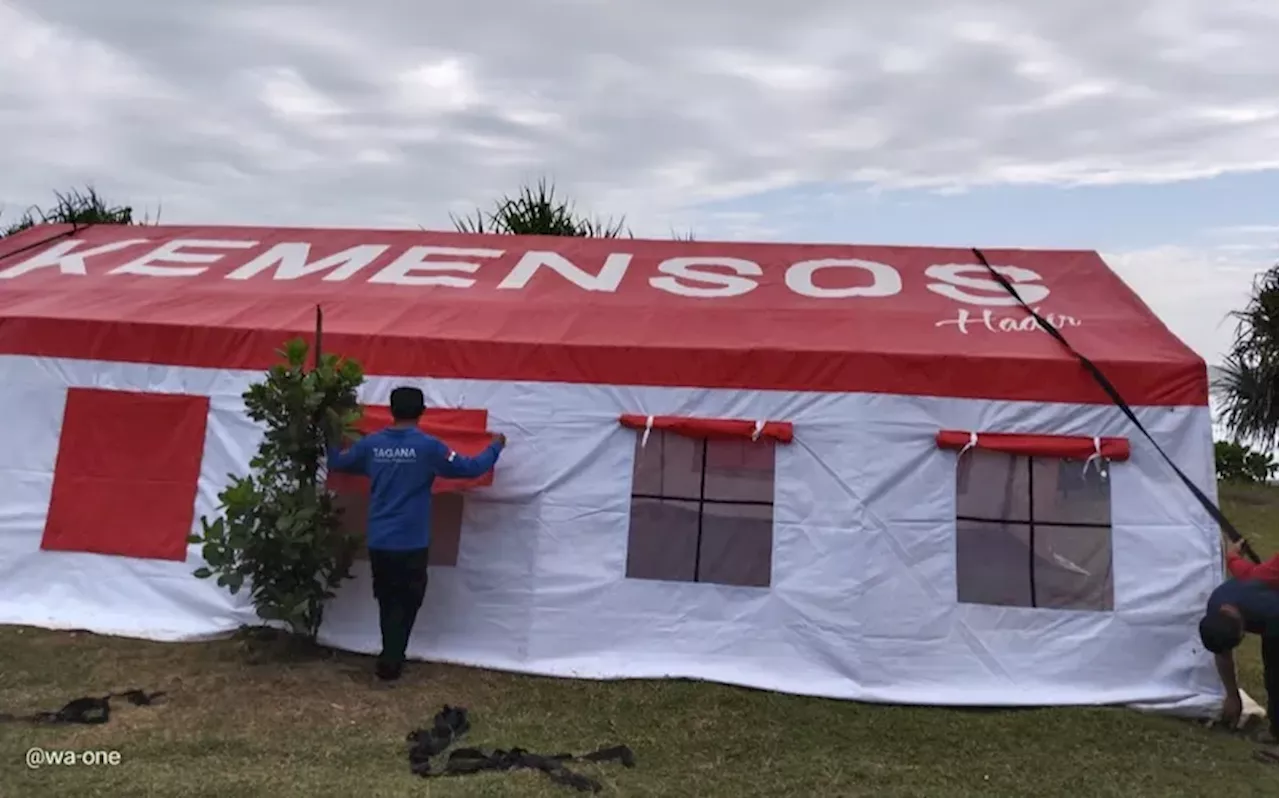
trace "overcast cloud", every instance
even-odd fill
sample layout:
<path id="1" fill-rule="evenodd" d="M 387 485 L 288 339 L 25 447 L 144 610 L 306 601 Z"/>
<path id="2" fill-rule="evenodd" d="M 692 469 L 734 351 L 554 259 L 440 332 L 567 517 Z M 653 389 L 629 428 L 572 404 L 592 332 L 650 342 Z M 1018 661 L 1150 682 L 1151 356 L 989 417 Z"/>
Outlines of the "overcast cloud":
<path id="1" fill-rule="evenodd" d="M 468 210 L 543 174 L 602 216 L 625 213 L 635 233 L 664 237 L 673 228 L 698 230 L 700 237 L 767 234 L 785 240 L 787 230 L 766 218 L 711 214 L 698 204 L 810 183 L 945 190 L 1002 183 L 1154 183 L 1277 166 L 1277 4 L 1255 0 L 993 0 L 885 2 L 878 0 L 723 0 L 412 2 L 408 0 L 159 2 L 136 0 L 0 0 L 0 195 L 5 218 L 59 190 L 91 181 L 105 192 L 179 222 L 448 227 L 448 212 Z"/>

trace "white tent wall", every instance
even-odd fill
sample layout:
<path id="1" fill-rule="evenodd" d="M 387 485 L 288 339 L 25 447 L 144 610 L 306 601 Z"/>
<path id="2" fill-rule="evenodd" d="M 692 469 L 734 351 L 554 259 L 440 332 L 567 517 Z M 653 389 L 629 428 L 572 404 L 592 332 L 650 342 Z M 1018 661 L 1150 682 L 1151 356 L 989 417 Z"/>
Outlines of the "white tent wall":
<path id="1" fill-rule="evenodd" d="M 411 382 L 425 389 L 429 405 L 488 409 L 491 428 L 510 438 L 493 486 L 467 494 L 457 566 L 434 567 L 410 655 L 436 660 L 528 673 L 592 678 L 689 677 L 793 693 L 880 702 L 951 705 L 1131 704 L 1195 715 L 1211 712 L 1221 700 L 1211 659 L 1196 645 L 1195 623 L 1221 572 L 1217 527 L 1145 439 L 1116 408 L 915 397 L 416 379 L 370 376 L 361 401 L 382 405 L 395 385 Z M 195 517 L 213 513 L 229 472 L 244 472 L 261 434 L 244 413 L 240 395 L 260 373 L 10 356 L 0 358 L 0 411 L 11 426 L 0 455 L 0 623 L 69 628 L 158 640 L 188 640 L 223 634 L 255 618 L 246 601 L 190 574 L 202 561 L 194 545 L 184 563 L 40 550 L 67 388 L 72 386 L 199 395 L 212 398 Z M 956 453 L 936 447 L 938 429 L 1129 437 L 1132 458 L 1110 466 L 1114 611 L 1089 612 L 957 604 L 956 598 Z M 636 435 L 617 421 L 623 413 L 789 421 L 795 425 L 795 442 L 777 446 L 771 589 L 624 578 Z M 1209 414 L 1206 408 L 1136 408 L 1139 417 L 1179 466 L 1210 496 L 1216 496 Z M 326 614 L 321 641 L 351 651 L 376 652 L 377 617 L 364 561 Z"/>

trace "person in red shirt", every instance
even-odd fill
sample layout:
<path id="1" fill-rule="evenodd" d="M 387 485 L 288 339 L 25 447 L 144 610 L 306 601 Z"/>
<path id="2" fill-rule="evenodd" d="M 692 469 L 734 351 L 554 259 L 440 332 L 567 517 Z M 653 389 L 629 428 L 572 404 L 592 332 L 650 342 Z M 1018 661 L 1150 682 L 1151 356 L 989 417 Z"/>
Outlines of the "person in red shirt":
<path id="1" fill-rule="evenodd" d="M 1231 543 L 1227 549 L 1227 569 L 1233 578 L 1241 581 L 1254 580 L 1262 582 L 1273 589 L 1279 589 L 1278 584 L 1278 563 L 1280 563 L 1280 555 L 1273 556 L 1268 560 L 1255 564 L 1242 556 L 1241 551 L 1243 540 Z"/>
<path id="2" fill-rule="evenodd" d="M 1271 728 L 1263 742 L 1277 746 L 1273 749 L 1263 749 L 1257 754 L 1261 761 L 1280 762 L 1280 716 L 1280 670 L 1275 641 L 1262 639 L 1262 664 L 1267 693 L 1267 713 Z M 1237 541 L 1226 546 L 1226 568 L 1237 583 L 1259 583 L 1280 593 L 1280 554 L 1261 562 L 1248 562 L 1240 553 L 1245 541 Z M 1235 663 L 1219 656 L 1219 671 L 1227 694 L 1222 720 L 1234 728 L 1240 717 L 1241 706 L 1239 688 L 1235 686 Z"/>

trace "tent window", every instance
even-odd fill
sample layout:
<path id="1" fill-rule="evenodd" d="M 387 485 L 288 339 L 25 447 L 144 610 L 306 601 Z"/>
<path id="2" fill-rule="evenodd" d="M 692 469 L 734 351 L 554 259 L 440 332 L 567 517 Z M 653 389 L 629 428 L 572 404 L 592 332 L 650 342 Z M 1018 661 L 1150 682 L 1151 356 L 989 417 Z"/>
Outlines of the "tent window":
<path id="1" fill-rule="evenodd" d="M 775 443 L 769 439 L 711 440 L 654 429 L 642 447 L 643 432 L 637 433 L 626 572 L 627 578 L 711 583 L 752 587 L 768 587 L 771 581 Z"/>
<path id="2" fill-rule="evenodd" d="M 962 603 L 1090 611 L 1111 611 L 1114 602 L 1113 587 L 1110 490 L 1107 460 L 1085 461 L 1023 456 L 974 448 L 960 457 L 957 469 L 957 599 Z"/>

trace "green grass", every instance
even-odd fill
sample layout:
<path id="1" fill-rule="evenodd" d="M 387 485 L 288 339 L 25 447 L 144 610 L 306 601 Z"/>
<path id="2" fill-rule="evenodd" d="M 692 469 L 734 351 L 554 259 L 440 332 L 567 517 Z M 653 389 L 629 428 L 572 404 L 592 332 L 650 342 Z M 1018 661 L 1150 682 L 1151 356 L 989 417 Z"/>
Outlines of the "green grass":
<path id="1" fill-rule="evenodd" d="M 0 708 L 11 712 L 56 708 L 71 697 L 136 687 L 171 691 L 168 702 L 149 707 L 118 706 L 108 724 L 96 727 L 38 727 L 0 723 L 0 798 L 28 796 L 268 796 L 278 798 L 297 796 L 566 796 L 578 794 L 533 771 L 421 780 L 408 773 L 403 736 L 446 703 L 468 706 L 473 716 L 469 743 L 553 752 L 627 743 L 637 752 L 636 769 L 607 765 L 580 768 L 604 783 L 604 796 L 1023 796 L 1275 796 L 1277 768 L 1254 761 L 1251 740 L 1178 720 L 1121 709 L 1064 709 L 997 712 L 878 706 L 802 698 L 691 682 L 587 682 L 534 678 L 427 664 L 415 664 L 403 684 L 388 690 L 372 686 L 366 657 L 336 653 L 288 664 L 261 658 L 252 662 L 242 640 L 170 645 L 6 626 L 0 629 Z M 1223 488 L 1225 510 L 1261 552 L 1276 550 L 1276 490 Z M 24 751 L 34 747 L 119 751 L 120 765 L 25 768 Z M 1242 685 L 1256 700 L 1265 700 L 1256 644 L 1241 656 Z"/>

